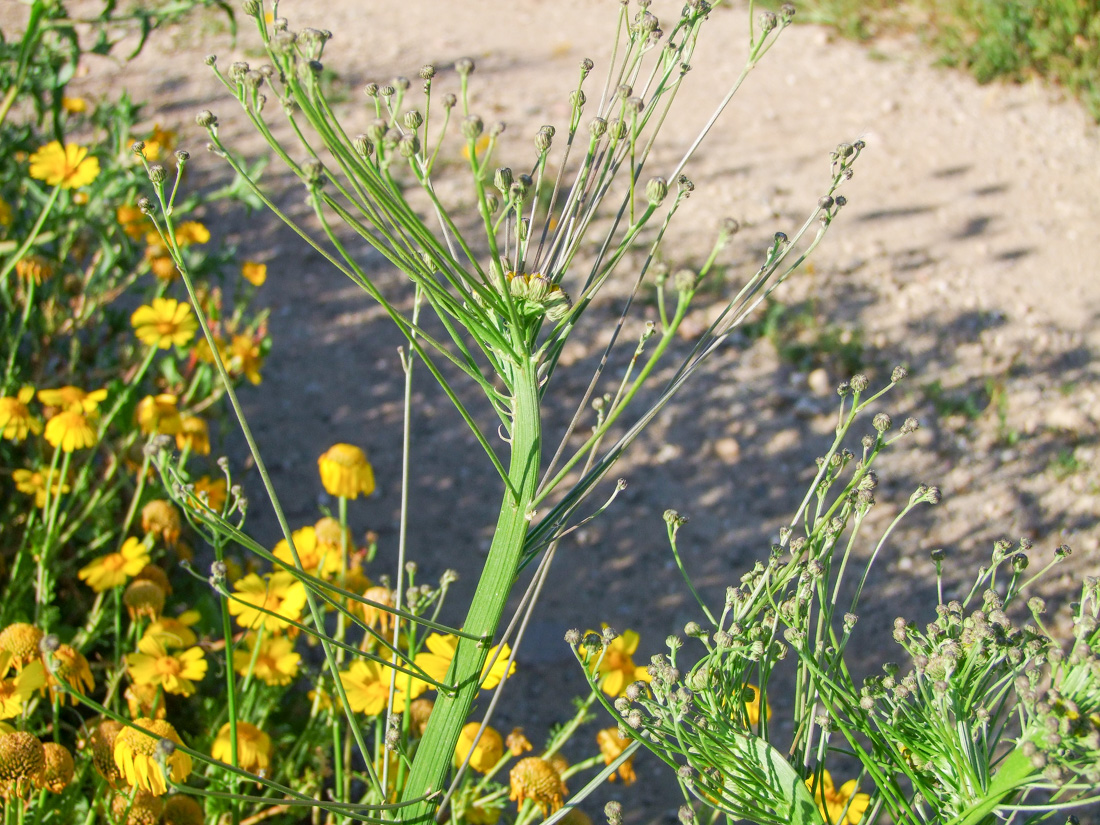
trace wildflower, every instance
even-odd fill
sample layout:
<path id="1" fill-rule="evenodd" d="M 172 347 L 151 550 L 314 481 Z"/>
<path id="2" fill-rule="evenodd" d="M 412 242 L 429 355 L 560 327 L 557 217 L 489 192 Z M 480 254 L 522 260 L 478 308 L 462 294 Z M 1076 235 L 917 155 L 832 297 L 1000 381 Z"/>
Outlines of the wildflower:
<path id="1" fill-rule="evenodd" d="M 171 298 L 154 298 L 150 304 L 139 307 L 131 316 L 131 323 L 138 338 L 146 344 L 164 349 L 170 348 L 173 344 L 180 347 L 184 346 L 193 338 L 198 327 L 198 323 L 189 304 L 180 302 Z"/>
<path id="2" fill-rule="evenodd" d="M 410 723 L 412 734 L 422 737 L 426 729 L 431 713 L 434 708 L 434 704 L 433 700 L 426 698 L 417 698 L 410 703 L 409 708 Z"/>
<path id="3" fill-rule="evenodd" d="M 294 642 L 284 636 L 265 635 L 258 651 L 255 650 L 256 634 L 247 634 L 242 645 L 233 651 L 233 665 L 236 672 L 245 676 L 250 670 L 254 676 L 269 685 L 286 686 L 298 674 L 301 657 L 294 649 Z"/>
<path id="4" fill-rule="evenodd" d="M 132 797 L 130 793 L 115 793 L 112 797 L 110 809 L 115 821 L 125 825 L 157 825 L 163 813 L 164 803 L 158 796 L 140 788 Z"/>
<path id="5" fill-rule="evenodd" d="M 355 660 L 347 671 L 340 671 L 340 678 L 352 710 L 374 716 L 384 711 L 387 705 L 391 675 L 390 669 L 375 661 Z M 405 674 L 398 673 L 396 679 L 397 690 L 394 699 L 394 711 L 403 711 L 407 700 L 419 696 L 427 687 L 426 683 L 415 678 L 410 680 Z"/>
<path id="6" fill-rule="evenodd" d="M 186 449 L 197 455 L 209 455 L 210 451 L 209 431 L 206 421 L 201 417 L 191 414 L 180 414 L 180 428 L 176 435 L 177 448 L 182 451 Z"/>
<path id="7" fill-rule="evenodd" d="M 183 744 L 172 724 L 162 720 L 140 718 L 134 722 L 136 727 L 127 727 L 118 732 L 114 745 L 114 763 L 129 785 L 146 790 L 155 795 L 163 795 L 167 789 L 166 780 L 157 760 L 157 750 L 160 739 L 166 739 L 178 745 Z M 190 756 L 177 749 L 166 760 L 171 772 L 171 779 L 176 783 L 184 781 L 191 772 L 192 761 Z"/>
<path id="8" fill-rule="evenodd" d="M 18 277 L 25 283 L 33 281 L 36 285 L 40 285 L 54 275 L 54 266 L 43 257 L 36 255 L 27 255 L 16 262 L 15 271 Z"/>
<path id="9" fill-rule="evenodd" d="M 201 502 L 205 496 L 206 505 L 214 512 L 221 512 L 227 497 L 227 483 L 225 478 L 212 479 L 209 475 L 204 475 L 193 482 L 194 494 Z"/>
<path id="10" fill-rule="evenodd" d="M 437 682 L 443 682 L 456 651 L 458 640 L 456 636 L 448 634 L 431 634 L 425 641 L 425 645 L 429 652 L 418 654 L 415 658 L 415 663 Z M 508 664 L 511 652 L 508 644 L 491 648 L 482 675 L 481 689 L 490 689 L 496 686 L 505 678 L 512 675 L 515 670 L 515 663 Z"/>
<path id="11" fill-rule="evenodd" d="M 195 681 L 200 681 L 205 676 L 208 666 L 201 648 L 196 646 L 179 652 L 169 650 L 160 637 L 145 635 L 138 644 L 138 652 L 124 657 L 131 677 L 136 683 L 162 686 L 166 692 L 187 696 L 195 692 Z"/>
<path id="12" fill-rule="evenodd" d="M 237 760 L 240 768 L 251 773 L 265 775 L 273 754 L 273 745 L 269 736 L 259 728 L 247 722 L 237 722 Z M 232 763 L 233 757 L 231 742 L 231 723 L 226 723 L 221 727 L 213 744 L 211 753 L 214 758 L 226 763 Z"/>
<path id="13" fill-rule="evenodd" d="M 331 579 L 334 574 L 339 573 L 343 565 L 343 554 L 338 534 L 335 543 L 321 540 L 315 526 L 306 526 L 292 533 L 293 543 L 304 571 L 322 578 Z M 283 539 L 276 544 L 273 555 L 291 567 L 296 567 L 287 541 Z M 326 537 L 333 538 L 330 532 Z"/>
<path id="14" fill-rule="evenodd" d="M 329 448 L 318 460 L 319 471 L 324 488 L 330 495 L 341 498 L 356 499 L 360 493 L 369 495 L 374 491 L 375 485 L 373 471 L 365 453 L 359 447 L 344 443 L 338 443 Z"/>
<path id="15" fill-rule="evenodd" d="M 747 721 L 750 727 L 755 727 L 759 724 L 762 693 L 760 689 L 755 685 L 750 683 L 745 683 L 744 688 L 753 692 L 753 698 L 749 700 L 745 700 L 744 704 Z M 772 716 L 772 709 L 770 703 L 764 698 L 766 720 L 770 720 Z"/>
<path id="16" fill-rule="evenodd" d="M 46 682 L 45 671 L 41 660 L 28 664 L 12 678 L 0 680 L 0 719 L 14 718 L 22 713 L 25 704 L 36 691 L 44 687 Z M 11 655 L 5 652 L 0 655 L 0 672 L 6 672 L 11 662 Z"/>
<path id="17" fill-rule="evenodd" d="M 166 717 L 166 709 L 165 704 L 161 699 L 161 692 L 158 685 L 150 684 L 135 684 L 128 685 L 123 694 L 131 717 L 144 717 L 162 719 Z"/>
<path id="18" fill-rule="evenodd" d="M 259 371 L 262 365 L 262 357 L 260 347 L 252 338 L 246 335 L 234 335 L 229 347 L 226 367 L 235 374 L 243 374 L 254 386 L 259 384 L 263 381 Z"/>
<path id="19" fill-rule="evenodd" d="M 126 583 L 127 579 L 139 573 L 150 561 L 147 547 L 134 537 L 128 537 L 119 551 L 96 559 L 78 571 L 78 577 L 85 582 L 97 593 Z"/>
<path id="20" fill-rule="evenodd" d="M 241 270 L 242 277 L 251 284 L 257 287 L 261 286 L 266 281 L 267 269 L 265 264 L 253 261 L 246 261 L 242 263 Z"/>
<path id="21" fill-rule="evenodd" d="M 114 760 L 114 747 L 118 735 L 124 727 L 121 723 L 111 719 L 100 717 L 98 722 L 93 722 L 87 744 L 91 751 L 93 765 L 97 771 L 113 788 L 121 784 L 122 774 Z"/>
<path id="22" fill-rule="evenodd" d="M 148 579 L 136 578 L 127 587 L 123 595 L 123 602 L 127 608 L 132 622 L 141 616 L 154 621 L 162 612 L 167 594 L 157 583 Z"/>
<path id="23" fill-rule="evenodd" d="M 148 263 L 153 274 L 158 280 L 168 283 L 173 282 L 180 275 L 174 260 L 169 254 L 167 248 L 158 243 L 147 247 L 144 253 L 144 258 Z"/>
<path id="24" fill-rule="evenodd" d="M 74 761 L 71 753 L 67 748 L 57 743 L 48 742 L 43 744 L 44 752 L 44 768 L 41 780 L 41 787 L 53 793 L 62 793 L 71 781 L 75 773 Z"/>
<path id="25" fill-rule="evenodd" d="M 42 147 L 31 155 L 29 173 L 32 178 L 44 181 L 47 185 L 70 189 L 82 187 L 94 181 L 100 170 L 99 162 L 95 157 L 88 157 L 88 149 L 71 143 L 63 147 L 59 141 L 54 141 Z"/>
<path id="26" fill-rule="evenodd" d="M 0 734 L 0 793 L 6 801 L 14 797 L 21 799 L 28 798 L 40 784 L 45 768 L 45 752 L 40 740 L 28 733 L 16 732 Z"/>
<path id="27" fill-rule="evenodd" d="M 60 388 L 39 390 L 37 396 L 40 402 L 47 406 L 63 410 L 74 410 L 89 414 L 96 412 L 100 403 L 107 398 L 107 389 L 103 388 L 89 392 L 68 384 Z"/>
<path id="28" fill-rule="evenodd" d="M 522 728 L 515 727 L 504 741 L 506 745 L 513 756 L 520 756 L 524 753 L 532 750 L 533 746 L 524 734 Z"/>
<path id="29" fill-rule="evenodd" d="M 195 221 L 188 221 L 182 223 L 176 227 L 175 236 L 176 243 L 180 246 L 186 246 L 192 244 L 204 244 L 208 242 L 211 236 L 209 231 L 202 223 Z"/>
<path id="30" fill-rule="evenodd" d="M 137 207 L 123 204 L 116 208 L 116 220 L 127 236 L 134 240 L 138 240 L 145 234 L 153 229 L 153 225 L 146 215 Z"/>
<path id="31" fill-rule="evenodd" d="M 57 414 L 50 418 L 45 427 L 45 437 L 52 447 L 58 448 L 65 452 L 70 452 L 94 445 L 97 438 L 96 431 L 91 425 L 87 414 L 74 409 L 68 409 Z"/>
<path id="32" fill-rule="evenodd" d="M 835 789 L 831 776 L 827 770 L 822 769 L 820 780 L 815 787 L 815 777 L 807 778 L 806 783 L 815 797 L 819 811 L 826 821 L 840 825 L 858 825 L 870 802 L 870 796 L 865 793 L 854 793 L 857 784 L 857 780 L 850 780 L 842 785 L 839 789 Z"/>
<path id="33" fill-rule="evenodd" d="M 27 665 L 40 659 L 40 652 L 39 645 L 44 635 L 43 631 L 33 625 L 21 622 L 16 622 L 0 631 L 0 657 L 7 653 L 10 657 L 9 661 L 0 669 L 0 673 L 6 672 L 8 667 L 14 667 L 17 671 L 22 670 Z"/>
<path id="34" fill-rule="evenodd" d="M 61 644 L 52 654 L 52 671 L 46 675 L 46 681 L 55 695 L 61 694 L 60 701 L 65 702 L 64 692 L 58 684 L 63 681 L 74 693 L 85 695 L 94 689 L 94 679 L 88 661 L 79 651 L 67 644 Z M 68 695 L 71 705 L 77 705 L 79 700 L 73 695 Z"/>
<path id="35" fill-rule="evenodd" d="M 635 665 L 631 655 L 636 651 L 640 640 L 639 634 L 631 630 L 626 630 L 623 634 L 615 638 L 605 649 L 602 657 L 599 661 L 598 672 L 601 677 L 600 689 L 609 696 L 621 696 L 630 683 L 639 680 L 648 682 L 651 678 L 645 667 Z M 604 623 L 603 628 L 608 628 Z"/>
<path id="36" fill-rule="evenodd" d="M 190 610 L 182 613 L 176 618 L 162 616 L 156 621 L 149 625 L 145 632 L 144 636 L 157 636 L 165 647 L 172 648 L 184 648 L 194 646 L 197 642 L 197 636 L 190 628 L 202 618 L 198 610 Z"/>
<path id="37" fill-rule="evenodd" d="M 484 774 L 493 768 L 502 757 L 504 748 L 501 734 L 490 726 L 486 726 L 478 742 L 474 746 L 474 740 L 481 726 L 479 722 L 470 722 L 463 727 L 454 754 L 453 760 L 455 767 L 460 766 L 469 755 L 469 767 L 478 772 Z"/>
<path id="38" fill-rule="evenodd" d="M 34 387 L 25 384 L 14 397 L 0 396 L 0 437 L 13 441 L 18 442 L 26 438 L 29 433 L 37 435 L 42 431 L 42 423 L 32 415 L 27 405 L 34 396 Z"/>
<path id="39" fill-rule="evenodd" d="M 597 742 L 606 765 L 611 765 L 627 748 L 631 743 L 631 738 L 620 736 L 617 726 L 601 730 L 597 734 Z M 609 779 L 613 782 L 618 774 L 622 778 L 624 785 L 630 785 L 637 779 L 633 767 L 633 755 L 617 767 L 616 773 L 612 773 Z"/>
<path id="40" fill-rule="evenodd" d="M 153 564 L 147 564 L 140 572 L 134 576 L 135 580 L 147 580 L 154 584 L 167 595 L 172 594 L 172 588 L 166 572 L 159 567 Z"/>
<path id="41" fill-rule="evenodd" d="M 235 583 L 233 597 L 229 602 L 229 612 L 236 617 L 239 625 L 246 630 L 257 630 L 264 628 L 269 631 L 279 631 L 289 627 L 289 621 L 298 621 L 306 602 L 306 594 L 304 586 L 288 572 L 277 572 L 271 574 L 266 582 L 255 573 L 251 573 Z"/>
<path id="42" fill-rule="evenodd" d="M 385 635 L 389 634 L 395 620 L 394 614 L 383 609 L 369 604 L 361 605 L 364 619 L 368 627 L 377 629 L 380 634 Z M 373 586 L 363 591 L 363 598 L 382 606 L 391 607 L 395 606 L 395 596 L 392 590 L 383 586 Z"/>
<path id="43" fill-rule="evenodd" d="M 84 113 L 88 107 L 88 103 L 84 98 L 63 96 L 60 102 L 61 108 L 68 113 L 73 114 Z"/>
<path id="44" fill-rule="evenodd" d="M 176 133 L 171 130 L 163 129 L 159 124 L 155 124 L 151 135 L 143 141 L 145 158 L 150 161 L 156 161 L 167 155 L 176 145 Z"/>
<path id="45" fill-rule="evenodd" d="M 558 773 L 546 760 L 538 757 L 526 757 L 518 762 L 510 771 L 511 800 L 516 802 L 521 809 L 526 800 L 534 801 L 542 812 L 544 818 L 561 808 L 563 803 L 563 796 L 567 790 Z"/>
<path id="46" fill-rule="evenodd" d="M 167 393 L 163 393 L 155 396 L 146 396 L 139 402 L 135 411 L 135 419 L 144 434 L 153 434 L 174 435 L 180 432 L 182 425 L 181 419 L 177 406 L 177 396 Z"/>
<path id="47" fill-rule="evenodd" d="M 12 477 L 18 490 L 23 493 L 35 496 L 37 507 L 42 508 L 46 506 L 47 498 L 47 491 L 46 474 L 40 471 L 34 471 L 23 469 L 17 469 L 12 472 Z M 55 498 L 61 494 L 68 493 L 71 488 L 67 483 L 63 483 L 60 471 L 55 471 L 55 476 L 49 490 L 50 496 Z"/>
<path id="48" fill-rule="evenodd" d="M 175 794 L 168 797 L 165 803 L 162 818 L 163 825 L 204 825 L 205 815 L 201 805 L 194 798 L 181 794 Z"/>
<path id="49" fill-rule="evenodd" d="M 170 547 L 175 545 L 179 538 L 181 530 L 181 520 L 179 512 L 171 502 L 161 499 L 157 499 L 149 502 L 143 507 L 141 516 L 143 532 L 161 538 Z"/>

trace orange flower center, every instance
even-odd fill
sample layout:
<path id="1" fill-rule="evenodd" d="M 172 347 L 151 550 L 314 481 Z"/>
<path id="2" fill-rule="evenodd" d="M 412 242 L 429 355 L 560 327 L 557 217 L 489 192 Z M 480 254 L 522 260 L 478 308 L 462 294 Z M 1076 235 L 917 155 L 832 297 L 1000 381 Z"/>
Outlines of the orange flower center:
<path id="1" fill-rule="evenodd" d="M 173 320 L 169 319 L 161 320 L 156 323 L 156 328 L 158 333 L 163 336 L 170 335 L 176 331 L 176 326 Z"/>
<path id="2" fill-rule="evenodd" d="M 162 676 L 178 676 L 182 669 L 181 663 L 173 657 L 158 658 L 156 664 L 156 671 Z"/>
<path id="3" fill-rule="evenodd" d="M 113 572 L 121 570 L 126 563 L 125 557 L 118 553 L 112 553 L 102 559 L 102 566 L 107 570 Z"/>

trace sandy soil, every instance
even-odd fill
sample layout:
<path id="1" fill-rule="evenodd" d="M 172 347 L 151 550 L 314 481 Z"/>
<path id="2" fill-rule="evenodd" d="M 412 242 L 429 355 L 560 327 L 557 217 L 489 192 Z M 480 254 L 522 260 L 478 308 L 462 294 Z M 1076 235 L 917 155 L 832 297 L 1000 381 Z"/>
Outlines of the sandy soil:
<path id="1" fill-rule="evenodd" d="M 1081 108 L 1041 85 L 980 87 L 962 74 L 932 68 L 930 56 L 906 42 L 877 43 L 872 49 L 833 39 L 821 28 L 790 28 L 745 86 L 687 172 L 698 188 L 675 226 L 668 251 L 684 263 L 701 261 L 722 218 L 732 215 L 745 227 L 725 255 L 731 285 L 758 265 L 760 249 L 776 230 L 793 231 L 826 185 L 829 152 L 839 141 L 866 140 L 845 209 L 808 270 L 780 290 L 780 300 L 809 308 L 809 340 L 833 332 L 862 341 L 862 366 L 879 382 L 904 363 L 914 375 L 884 406 L 896 419 L 918 416 L 923 428 L 884 462 L 875 525 L 884 526 L 920 480 L 940 485 L 945 501 L 893 533 L 861 618 L 866 666 L 897 656 L 888 631 L 895 615 L 924 619 L 934 579 L 928 550 L 947 547 L 952 581 L 967 580 L 996 537 L 1030 537 L 1043 562 L 1064 542 L 1076 553 L 1043 587 L 1053 604 L 1071 598 L 1075 578 L 1098 570 L 1100 385 L 1093 354 L 1099 344 L 1100 279 L 1094 262 L 1100 235 L 1100 133 Z M 680 535 L 687 565 L 712 601 L 760 556 L 795 508 L 833 426 L 835 384 L 848 376 L 836 357 L 795 365 L 764 338 L 727 346 L 631 450 L 619 471 L 631 484 L 609 513 L 562 544 L 499 722 L 539 732 L 568 710 L 562 698 L 584 684 L 561 639 L 566 628 L 610 624 L 642 633 L 641 662 L 695 614 L 663 539 L 662 511 L 672 506 L 693 519 Z M 312 522 L 318 505 L 315 457 L 336 440 L 367 447 L 380 480 L 379 494 L 351 509 L 355 527 L 379 532 L 383 560 L 396 556 L 400 422 L 399 338 L 364 295 L 268 217 L 230 214 L 217 222 L 225 237 L 270 266 L 261 299 L 271 305 L 274 345 L 261 385 L 243 396 L 293 524 Z M 474 110 L 507 123 L 502 158 L 520 167 L 531 160 L 530 139 L 543 122 L 561 125 L 581 57 L 604 67 L 618 4 L 609 0 L 470 2 L 347 0 L 285 2 L 279 7 L 295 29 L 311 24 L 337 33 L 324 58 L 348 96 L 340 108 L 353 130 L 366 119 L 360 88 L 435 62 L 443 71 L 438 86 L 454 86 L 453 60 L 475 57 Z M 411 554 L 427 579 L 452 566 L 464 575 L 456 596 L 470 593 L 490 537 L 498 486 L 452 409 L 421 370 L 416 385 Z M 205 140 L 191 118 L 200 107 L 216 111 L 228 141 L 250 157 L 262 153 L 236 106 L 202 64 L 202 54 L 255 61 L 257 37 L 245 30 L 236 46 L 212 17 L 128 66 L 90 64 L 85 89 L 101 94 L 106 71 L 113 85 L 150 102 L 149 120 L 181 129 L 183 143 L 199 151 Z M 745 9 L 716 11 L 666 135 L 667 146 L 685 146 L 738 72 L 745 56 Z M 559 433 L 581 392 L 614 305 L 599 305 L 576 344 L 551 406 L 550 429 Z M 638 822 L 664 819 L 677 805 L 672 784 L 651 758 L 638 766 L 644 782 L 622 796 Z M 273 543 L 278 530 L 260 502 L 258 479 L 250 478 L 258 537 Z M 229 181 L 229 170 L 197 151 L 199 180 L 212 187 Z M 301 191 L 277 173 L 267 181 L 282 202 L 300 213 Z M 244 446 L 233 437 L 228 448 L 235 466 L 244 466 Z M 680 157 L 672 148 L 658 157 L 654 174 Z M 380 283 L 397 290 L 396 276 L 379 266 Z M 691 325 L 699 329 L 713 308 L 702 305 Z M 677 13 L 678 3 L 657 3 L 657 15 Z"/>

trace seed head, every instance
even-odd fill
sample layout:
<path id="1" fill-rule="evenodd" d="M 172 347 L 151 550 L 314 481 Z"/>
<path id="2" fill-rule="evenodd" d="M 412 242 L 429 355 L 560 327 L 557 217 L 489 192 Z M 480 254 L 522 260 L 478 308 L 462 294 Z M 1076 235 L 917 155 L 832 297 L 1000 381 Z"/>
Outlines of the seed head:
<path id="1" fill-rule="evenodd" d="M 458 74 L 462 77 L 466 77 L 475 70 L 475 64 L 473 60 L 469 58 L 461 58 L 455 62 L 455 68 Z"/>
<path id="2" fill-rule="evenodd" d="M 884 433 L 892 428 L 892 418 L 886 413 L 879 413 L 874 416 L 872 423 L 874 428 L 880 433 Z"/>
<path id="3" fill-rule="evenodd" d="M 428 63 L 421 67 L 419 71 L 419 77 L 422 79 L 427 81 L 433 79 L 436 73 L 436 67 L 432 64 Z"/>

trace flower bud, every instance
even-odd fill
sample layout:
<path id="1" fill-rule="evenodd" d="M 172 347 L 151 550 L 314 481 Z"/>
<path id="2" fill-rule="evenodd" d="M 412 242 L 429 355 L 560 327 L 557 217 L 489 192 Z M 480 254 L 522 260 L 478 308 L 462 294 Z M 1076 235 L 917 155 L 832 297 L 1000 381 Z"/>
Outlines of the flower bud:
<path id="1" fill-rule="evenodd" d="M 500 191 L 502 195 L 506 195 L 513 182 L 513 177 L 512 170 L 508 167 L 499 167 L 494 174 L 494 186 Z"/>
<path id="2" fill-rule="evenodd" d="M 475 141 L 484 132 L 484 124 L 481 118 L 476 115 L 469 115 L 463 121 L 461 125 L 461 130 L 464 137 L 469 141 Z"/>
<path id="3" fill-rule="evenodd" d="M 167 176 L 165 168 L 159 164 L 151 164 L 148 169 L 148 175 L 151 182 L 156 185 L 163 183 Z"/>
<path id="4" fill-rule="evenodd" d="M 215 128 L 217 125 L 217 119 L 215 115 L 208 110 L 202 110 L 196 117 L 196 123 L 201 127 L 209 129 Z"/>
<path id="5" fill-rule="evenodd" d="M 469 58 L 462 58 L 456 61 L 455 66 L 456 72 L 462 77 L 466 77 L 475 70 L 475 64 L 473 60 Z"/>
<path id="6" fill-rule="evenodd" d="M 436 75 L 436 67 L 432 64 L 424 64 L 419 71 L 419 77 L 424 80 L 431 80 Z"/>
<path id="7" fill-rule="evenodd" d="M 668 185 L 666 180 L 662 177 L 654 177 L 648 181 L 645 191 L 648 202 L 653 206 L 659 206 L 668 194 Z"/>
<path id="8" fill-rule="evenodd" d="M 404 114 L 403 119 L 404 126 L 408 129 L 415 130 L 419 128 L 422 125 L 424 118 L 418 110 L 410 110 Z"/>

